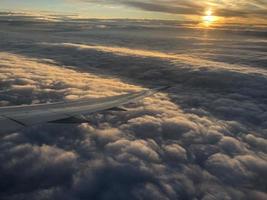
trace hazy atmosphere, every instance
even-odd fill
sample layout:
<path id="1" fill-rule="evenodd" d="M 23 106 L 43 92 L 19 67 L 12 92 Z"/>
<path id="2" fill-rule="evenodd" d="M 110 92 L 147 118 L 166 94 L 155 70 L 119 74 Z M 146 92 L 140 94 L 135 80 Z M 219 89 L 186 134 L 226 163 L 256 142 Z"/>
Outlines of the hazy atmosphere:
<path id="1" fill-rule="evenodd" d="M 35 199 L 40 200 L 56 199 L 77 200 L 93 199 L 108 200 L 136 200 L 151 199 L 168 200 L 267 200 L 267 21 L 267 1 L 261 0 L 231 2 L 227 0 L 208 1 L 174 0 L 147 0 L 143 1 L 131 0 L 103 0 L 99 1 L 89 0 L 24 1 L 2 0 L 0 6 L 0 107 L 7 106 L 47 103 L 85 98 L 92 99 L 123 94 L 163 86 L 171 86 L 168 90 L 156 94 L 141 101 L 124 106 L 128 111 L 105 111 L 88 116 L 91 123 L 75 124 L 40 124 L 17 132 L 0 135 L 0 199 L 9 200 Z"/>

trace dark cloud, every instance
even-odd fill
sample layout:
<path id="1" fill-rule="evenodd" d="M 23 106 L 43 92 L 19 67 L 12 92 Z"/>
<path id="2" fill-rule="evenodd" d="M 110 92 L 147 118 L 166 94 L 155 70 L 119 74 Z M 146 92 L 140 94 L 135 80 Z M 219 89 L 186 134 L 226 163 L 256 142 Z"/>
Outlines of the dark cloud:
<path id="1" fill-rule="evenodd" d="M 203 15 L 206 9 L 211 6 L 215 8 L 217 16 L 228 17 L 238 17 L 245 18 L 254 16 L 263 17 L 265 18 L 266 8 L 267 10 L 267 5 L 265 1 L 261 1 L 255 0 L 247 2 L 238 2 L 234 3 L 227 1 L 203 1 L 181 0 L 166 0 L 168 1 L 158 0 L 154 1 L 150 0 L 143 1 L 135 0 L 121 0 L 117 1 L 111 0 L 103 0 L 99 1 L 89 0 L 78 0 L 80 1 L 92 3 L 112 5 L 123 5 L 147 11 L 167 13 L 171 14 L 188 15 Z"/>
<path id="2" fill-rule="evenodd" d="M 162 4 L 159 2 L 153 2 L 147 1 L 149 2 L 131 1 L 126 1 L 121 3 L 125 4 L 125 5 L 137 8 L 148 11 L 161 12 L 176 14 L 201 14 L 201 12 L 203 9 L 203 7 L 199 6 L 199 4 L 190 3 L 186 2 L 179 3 L 175 2 L 167 2 L 163 4 L 162 2 Z"/>
<path id="3" fill-rule="evenodd" d="M 29 144 L 25 143 L 21 144 L 12 144 L 11 140 L 15 140 L 15 137 L 20 137 L 20 135 L 10 135 L 12 136 L 7 136 L 1 139 L 1 175 L 0 173 L 1 181 L 1 196 L 6 197 L 23 193 L 30 193 L 38 190 L 70 184 L 72 180 L 72 173 L 74 169 L 74 165 L 76 157 L 74 153 L 70 152 L 66 152 L 62 150 L 55 147 L 44 145 L 40 146 L 36 146 Z"/>
<path id="4" fill-rule="evenodd" d="M 1 23 L 0 82 L 0 105 L 11 105 L 47 102 L 84 97 L 93 98 L 114 95 L 162 85 L 173 85 L 166 93 L 161 93 L 136 104 L 127 105 L 128 112 L 104 112 L 89 116 L 90 124 L 72 125 L 62 125 L 48 124 L 31 127 L 18 133 L 0 135 L 0 199 L 65 199 L 69 200 L 86 199 L 266 199 L 267 166 L 266 153 L 266 97 L 267 75 L 264 60 L 265 39 L 253 31 L 253 36 L 230 32 L 218 31 L 202 32 L 184 28 L 177 29 L 176 25 L 169 22 L 149 21 L 152 25 L 146 21 L 98 20 L 83 21 L 44 22 L 33 25 L 28 23 L 18 27 L 8 23 Z M 246 47 L 256 46 L 258 50 Z M 262 62 L 255 62 L 260 57 Z"/>

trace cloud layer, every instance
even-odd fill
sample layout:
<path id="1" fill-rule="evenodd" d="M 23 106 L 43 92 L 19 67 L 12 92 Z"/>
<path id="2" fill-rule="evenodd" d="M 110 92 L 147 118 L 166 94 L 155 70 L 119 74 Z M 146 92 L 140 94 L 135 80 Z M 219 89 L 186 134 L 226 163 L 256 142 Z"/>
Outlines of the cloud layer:
<path id="1" fill-rule="evenodd" d="M 201 199 L 205 200 L 218 199 L 266 199 L 267 150 L 266 145 L 267 117 L 266 94 L 267 78 L 264 53 L 265 38 L 258 35 L 257 31 L 245 36 L 242 31 L 233 34 L 230 41 L 224 31 L 210 32 L 208 37 L 198 32 L 181 28 L 177 33 L 171 25 L 158 23 L 148 26 L 145 22 L 92 20 L 88 22 L 56 22 L 31 23 L 22 21 L 20 26 L 10 22 L 1 22 L 0 83 L 0 106 L 13 105 L 55 101 L 83 97 L 94 98 L 115 95 L 161 85 L 172 85 L 172 88 L 136 104 L 128 105 L 126 112 L 105 112 L 89 116 L 92 124 L 70 125 L 47 124 L 29 128 L 21 132 L 0 136 L 0 199 L 65 199 L 69 200 L 86 199 Z"/>

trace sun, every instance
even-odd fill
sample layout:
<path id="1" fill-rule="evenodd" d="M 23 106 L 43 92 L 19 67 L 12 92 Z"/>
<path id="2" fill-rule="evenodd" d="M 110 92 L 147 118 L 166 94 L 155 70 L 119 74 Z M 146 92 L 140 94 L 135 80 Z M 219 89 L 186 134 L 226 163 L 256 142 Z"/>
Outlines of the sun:
<path id="1" fill-rule="evenodd" d="M 213 11 L 210 9 L 205 12 L 205 16 L 203 16 L 203 21 L 205 26 L 209 26 L 215 22 L 216 21 L 216 17 L 214 16 L 213 15 Z"/>

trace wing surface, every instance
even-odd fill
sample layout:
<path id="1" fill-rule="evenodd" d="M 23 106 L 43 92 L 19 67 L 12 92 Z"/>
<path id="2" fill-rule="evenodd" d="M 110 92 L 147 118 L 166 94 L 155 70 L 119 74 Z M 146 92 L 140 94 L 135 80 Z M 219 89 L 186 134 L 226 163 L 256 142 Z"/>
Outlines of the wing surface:
<path id="1" fill-rule="evenodd" d="M 44 104 L 40 104 L 21 106 L 16 106 L 0 107 L 0 133 L 13 132 L 21 129 L 25 127 L 48 122 L 56 122 L 62 120 L 79 116 L 87 115 L 98 112 L 111 109 L 128 103 L 135 102 L 144 98 L 152 95 L 158 92 L 167 88 L 167 87 L 158 88 L 139 92 L 110 97 L 107 97 L 95 99 L 84 99 L 72 101 L 65 101 L 61 102 Z"/>

